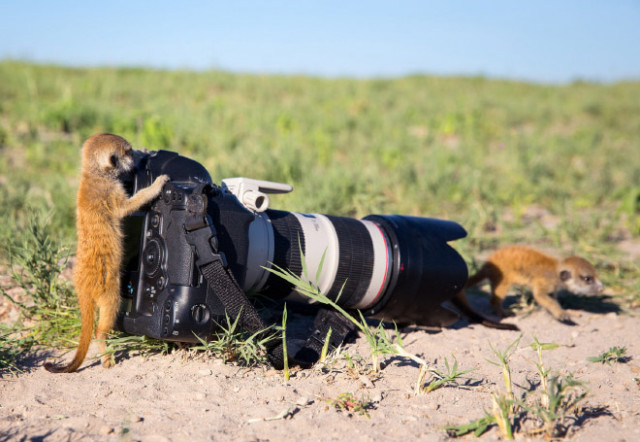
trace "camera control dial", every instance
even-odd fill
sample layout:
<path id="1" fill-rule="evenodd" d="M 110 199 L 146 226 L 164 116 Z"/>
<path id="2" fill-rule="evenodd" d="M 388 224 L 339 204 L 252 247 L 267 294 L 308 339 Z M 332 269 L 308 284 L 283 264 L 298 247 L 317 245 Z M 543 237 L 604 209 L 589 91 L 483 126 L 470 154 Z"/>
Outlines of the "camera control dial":
<path id="1" fill-rule="evenodd" d="M 153 238 L 154 239 L 149 240 L 144 250 L 143 254 L 144 266 L 144 270 L 145 274 L 151 277 L 156 276 L 159 272 L 163 256 L 163 250 L 160 243 L 157 239 Z"/>

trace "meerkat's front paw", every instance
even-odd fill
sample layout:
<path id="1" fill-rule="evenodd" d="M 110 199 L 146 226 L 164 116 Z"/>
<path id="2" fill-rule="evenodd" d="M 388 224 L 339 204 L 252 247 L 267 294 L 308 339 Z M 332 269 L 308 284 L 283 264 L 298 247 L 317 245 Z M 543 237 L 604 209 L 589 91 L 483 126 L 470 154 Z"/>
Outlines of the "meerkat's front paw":
<path id="1" fill-rule="evenodd" d="M 156 195 L 160 193 L 162 191 L 163 187 L 170 179 L 171 178 L 167 175 L 159 175 L 154 181 L 151 186 L 154 191 Z"/>
<path id="2" fill-rule="evenodd" d="M 556 316 L 556 319 L 561 322 L 567 325 L 577 325 L 573 320 L 571 315 L 568 313 L 563 311 L 563 312 Z"/>
<path id="3" fill-rule="evenodd" d="M 154 182 L 155 185 L 155 182 L 159 182 L 161 187 L 165 184 L 170 181 L 170 177 L 167 175 L 166 174 L 158 176 Z"/>

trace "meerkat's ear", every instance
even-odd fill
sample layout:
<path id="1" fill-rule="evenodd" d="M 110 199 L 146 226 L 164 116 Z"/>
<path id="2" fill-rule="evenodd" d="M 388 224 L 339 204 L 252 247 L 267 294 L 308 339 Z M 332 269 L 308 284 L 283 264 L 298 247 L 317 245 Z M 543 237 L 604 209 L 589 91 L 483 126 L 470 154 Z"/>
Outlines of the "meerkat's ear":
<path id="1" fill-rule="evenodd" d="M 560 278 L 562 281 L 566 281 L 572 277 L 571 272 L 568 270 L 562 270 L 560 273 Z"/>

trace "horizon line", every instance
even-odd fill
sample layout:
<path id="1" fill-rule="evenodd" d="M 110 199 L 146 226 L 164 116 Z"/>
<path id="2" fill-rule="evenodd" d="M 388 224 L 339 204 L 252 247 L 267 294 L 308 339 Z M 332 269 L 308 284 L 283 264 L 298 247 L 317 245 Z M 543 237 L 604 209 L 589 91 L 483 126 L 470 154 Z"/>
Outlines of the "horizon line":
<path id="1" fill-rule="evenodd" d="M 7 63 L 26 64 L 73 69 L 130 69 L 147 70 L 161 72 L 189 72 L 196 73 L 217 72 L 235 75 L 293 77 L 302 77 L 332 80 L 360 80 L 364 81 L 391 80 L 415 77 L 482 79 L 492 81 L 501 81 L 519 83 L 526 83 L 544 86 L 563 86 L 583 83 L 603 85 L 609 85 L 640 82 L 640 74 L 613 79 L 607 79 L 591 78 L 577 75 L 571 79 L 561 80 L 546 80 L 481 72 L 451 72 L 417 71 L 393 74 L 389 73 L 371 74 L 364 75 L 344 73 L 344 74 L 316 73 L 302 70 L 296 71 L 286 71 L 239 69 L 226 68 L 221 66 L 197 67 L 190 66 L 174 67 L 151 64 L 107 63 L 80 63 L 40 60 L 18 57 L 1 57 L 0 63 Z"/>

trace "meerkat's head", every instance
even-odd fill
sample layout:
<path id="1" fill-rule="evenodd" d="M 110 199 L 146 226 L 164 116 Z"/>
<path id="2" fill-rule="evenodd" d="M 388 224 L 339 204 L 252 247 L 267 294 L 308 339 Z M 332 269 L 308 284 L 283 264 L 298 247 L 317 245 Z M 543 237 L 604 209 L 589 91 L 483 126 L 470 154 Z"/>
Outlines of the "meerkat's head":
<path id="1" fill-rule="evenodd" d="M 82 166 L 84 171 L 92 175 L 103 176 L 113 178 L 117 178 L 131 171 L 134 167 L 133 152 L 132 148 L 129 142 L 120 136 L 109 134 L 98 134 L 92 136 L 84 142 L 82 149 Z"/>
<path id="2" fill-rule="evenodd" d="M 586 260 L 582 258 L 573 256 L 565 259 L 560 262 L 559 269 L 559 277 L 568 290 L 576 294 L 591 295 L 600 293 L 604 289 L 604 285 L 599 278 L 596 269 Z"/>

